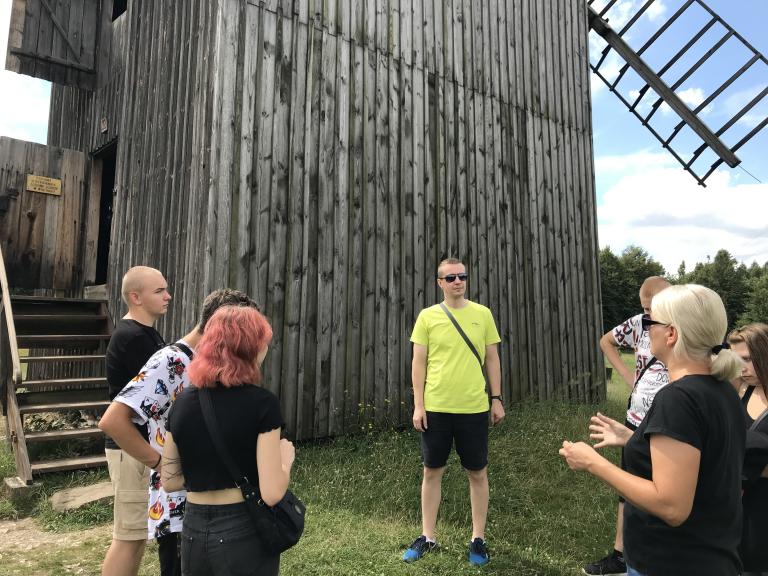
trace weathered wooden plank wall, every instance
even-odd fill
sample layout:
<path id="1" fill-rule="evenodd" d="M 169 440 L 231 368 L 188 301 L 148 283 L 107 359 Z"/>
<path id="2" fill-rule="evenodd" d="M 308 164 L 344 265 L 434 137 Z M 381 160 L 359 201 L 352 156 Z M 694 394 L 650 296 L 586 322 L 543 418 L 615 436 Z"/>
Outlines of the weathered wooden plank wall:
<path id="1" fill-rule="evenodd" d="M 20 289 L 35 289 L 65 296 L 76 292 L 80 279 L 79 256 L 82 246 L 82 210 L 86 186 L 85 177 L 85 155 L 78 151 L 43 145 L 0 136 L 0 196 L 3 200 L 0 206 L 0 242 L 11 286 Z M 61 195 L 53 195 L 27 190 L 27 178 L 29 174 L 61 180 Z"/>
<path id="2" fill-rule="evenodd" d="M 470 271 L 469 296 L 493 309 L 502 337 L 504 393 L 509 398 L 596 400 L 604 391 L 602 361 L 597 348 L 600 320 L 585 4 L 568 0 L 368 0 L 350 3 L 339 0 L 198 0 L 187 3 L 129 3 L 119 61 L 125 68 L 113 113 L 120 114 L 117 186 L 109 278 L 113 310 L 119 310 L 119 277 L 128 266 L 144 262 L 164 270 L 175 295 L 173 310 L 160 326 L 169 339 L 189 329 L 206 292 L 224 284 L 244 289 L 258 299 L 274 326 L 274 341 L 265 366 L 268 385 L 281 395 L 287 425 L 300 437 L 321 437 L 385 423 L 400 424 L 410 421 L 410 331 L 419 309 L 438 301 L 434 267 L 445 256 L 463 257 Z M 98 147 L 96 104 L 90 102 L 74 118 L 62 119 L 57 139 L 74 132 L 86 151 Z M 78 101 L 71 89 L 55 89 L 54 100 Z"/>
<path id="3" fill-rule="evenodd" d="M 602 388 L 598 340 L 599 296 L 597 287 L 595 211 L 586 51 L 585 6 L 564 0 L 475 2 L 419 0 L 377 2 L 220 1 L 214 68 L 216 102 L 211 161 L 209 227 L 205 284 L 211 288 L 225 279 L 257 296 L 275 325 L 275 340 L 266 367 L 272 385 L 282 393 L 288 424 L 303 436 L 322 436 L 360 428 L 369 421 L 407 423 L 409 414 L 410 332 L 417 311 L 437 300 L 434 265 L 445 255 L 461 255 L 471 269 L 470 296 L 494 309 L 504 340 L 505 391 L 509 397 L 596 399 Z"/>
<path id="4" fill-rule="evenodd" d="M 119 125 L 122 112 L 124 77 L 125 68 L 124 63 L 126 25 L 127 15 L 122 15 L 112 23 L 106 11 L 102 16 L 101 24 L 111 36 L 111 40 L 103 43 L 106 48 L 99 51 L 96 58 L 103 63 L 98 66 L 105 69 L 103 86 L 98 90 L 68 88 L 58 84 L 53 84 L 49 114 L 48 143 L 52 145 L 81 150 L 91 153 L 114 141 L 119 136 Z M 101 120 L 106 119 L 106 130 L 102 131 Z"/>

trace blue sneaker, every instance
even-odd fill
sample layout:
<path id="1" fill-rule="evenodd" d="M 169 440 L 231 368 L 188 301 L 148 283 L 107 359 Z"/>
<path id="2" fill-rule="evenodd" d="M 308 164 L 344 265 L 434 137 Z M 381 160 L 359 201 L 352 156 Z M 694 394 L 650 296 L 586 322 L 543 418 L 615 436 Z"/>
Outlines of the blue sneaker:
<path id="1" fill-rule="evenodd" d="M 471 565 L 476 566 L 483 566 L 489 563 L 490 559 L 490 556 L 488 552 L 486 542 L 480 538 L 476 538 L 470 542 L 468 558 Z"/>
<path id="2" fill-rule="evenodd" d="M 427 553 L 437 548 L 437 543 L 428 541 L 424 535 L 417 537 L 414 541 L 404 553 L 401 559 L 406 562 L 414 562 L 422 558 Z"/>

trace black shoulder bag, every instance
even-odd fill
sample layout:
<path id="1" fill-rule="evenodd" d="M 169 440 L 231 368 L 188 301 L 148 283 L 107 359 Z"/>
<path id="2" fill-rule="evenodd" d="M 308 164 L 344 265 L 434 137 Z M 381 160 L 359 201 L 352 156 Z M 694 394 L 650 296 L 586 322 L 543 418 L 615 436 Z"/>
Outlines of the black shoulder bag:
<path id="1" fill-rule="evenodd" d="M 211 399 L 209 390 L 204 388 L 199 390 L 199 395 L 203 417 L 210 436 L 228 473 L 242 492 L 248 512 L 259 536 L 267 550 L 277 555 L 295 545 L 303 533 L 305 521 L 305 506 L 289 489 L 275 506 L 270 507 L 262 501 L 258 487 L 252 484 L 241 472 L 223 442 Z"/>

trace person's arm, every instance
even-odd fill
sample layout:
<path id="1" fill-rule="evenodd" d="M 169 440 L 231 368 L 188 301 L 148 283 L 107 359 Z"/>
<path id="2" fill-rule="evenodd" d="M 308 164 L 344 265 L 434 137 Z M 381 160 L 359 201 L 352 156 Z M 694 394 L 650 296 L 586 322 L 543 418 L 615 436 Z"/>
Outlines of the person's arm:
<path id="1" fill-rule="evenodd" d="M 423 433 L 427 429 L 428 423 L 424 403 L 424 393 L 427 364 L 427 356 L 428 350 L 427 346 L 413 343 L 413 349 L 412 372 L 412 382 L 414 398 L 414 410 L 412 419 L 414 428 Z"/>
<path id="2" fill-rule="evenodd" d="M 98 423 L 98 427 L 113 439 L 122 450 L 148 467 L 159 471 L 160 461 L 160 456 L 141 435 L 132 420 L 134 413 L 132 408 L 120 402 L 113 401 L 108 408 Z"/>
<path id="3" fill-rule="evenodd" d="M 605 356 L 613 367 L 622 377 L 631 391 L 634 384 L 634 374 L 626 365 L 622 360 L 619 351 L 619 347 L 615 340 L 612 330 L 603 335 L 600 341 L 600 347 Z"/>
<path id="4" fill-rule="evenodd" d="M 278 503 L 283 497 L 288 487 L 290 479 L 290 473 L 295 456 L 295 450 L 293 446 L 287 439 L 280 440 L 280 427 L 268 432 L 260 433 L 257 439 L 257 449 L 256 453 L 260 495 L 265 504 L 272 506 Z"/>
<path id="5" fill-rule="evenodd" d="M 582 442 L 576 443 L 564 442 L 559 454 L 565 457 L 570 467 L 575 470 L 585 470 L 601 479 L 634 505 L 648 513 L 659 518 L 672 527 L 680 526 L 690 516 L 696 488 L 700 464 L 701 452 L 691 445 L 662 435 L 654 434 L 650 440 L 650 447 L 653 476 L 651 480 L 641 478 L 623 470 L 600 455 L 590 446 Z"/>
<path id="6" fill-rule="evenodd" d="M 491 396 L 501 396 L 501 369 L 498 351 L 498 344 L 486 345 L 485 365 L 491 393 Z M 505 413 L 503 403 L 497 399 L 491 401 L 491 421 L 494 425 L 501 421 L 505 417 Z"/>
<path id="7" fill-rule="evenodd" d="M 180 456 L 176 445 L 169 430 L 166 434 L 162 457 L 162 466 L 160 472 L 162 486 L 166 492 L 175 492 L 183 489 L 185 481 L 182 470 Z"/>

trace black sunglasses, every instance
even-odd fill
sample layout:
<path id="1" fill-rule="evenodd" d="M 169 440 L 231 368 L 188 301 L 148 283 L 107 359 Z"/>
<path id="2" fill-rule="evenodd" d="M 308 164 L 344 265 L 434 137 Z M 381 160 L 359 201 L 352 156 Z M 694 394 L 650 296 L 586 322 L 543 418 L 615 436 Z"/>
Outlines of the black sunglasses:
<path id="1" fill-rule="evenodd" d="M 642 331 L 648 331 L 652 325 L 657 325 L 667 326 L 670 324 L 652 320 L 649 316 L 645 315 L 641 319 Z"/>
<path id="2" fill-rule="evenodd" d="M 438 279 L 445 280 L 449 284 L 454 282 L 458 278 L 461 282 L 466 281 L 468 277 L 468 273 L 461 273 L 459 274 L 450 274 L 443 277 L 438 277 Z"/>

